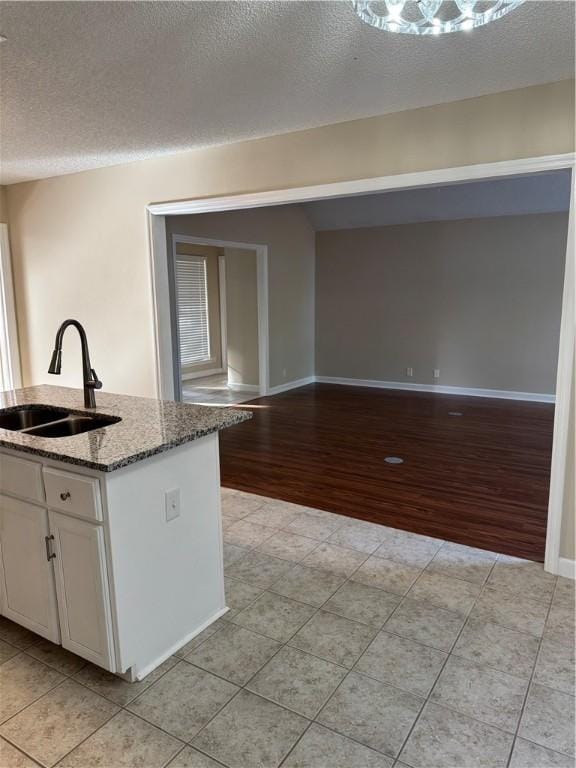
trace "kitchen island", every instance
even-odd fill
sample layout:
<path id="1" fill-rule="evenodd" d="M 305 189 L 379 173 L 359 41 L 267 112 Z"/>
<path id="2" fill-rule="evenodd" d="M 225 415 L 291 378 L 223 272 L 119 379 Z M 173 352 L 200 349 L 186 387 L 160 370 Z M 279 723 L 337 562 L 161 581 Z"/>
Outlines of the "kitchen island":
<path id="1" fill-rule="evenodd" d="M 218 432 L 251 417 L 248 410 L 200 406 L 99 392 L 96 409 L 83 407 L 82 390 L 47 385 L 0 393 L 0 614 L 106 669 L 139 680 L 227 611 L 224 593 L 220 507 Z"/>

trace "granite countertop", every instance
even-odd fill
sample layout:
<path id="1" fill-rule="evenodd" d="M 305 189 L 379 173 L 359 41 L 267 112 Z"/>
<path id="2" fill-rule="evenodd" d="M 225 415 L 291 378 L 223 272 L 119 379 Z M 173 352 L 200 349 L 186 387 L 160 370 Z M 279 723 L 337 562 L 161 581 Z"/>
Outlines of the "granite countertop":
<path id="1" fill-rule="evenodd" d="M 121 421 L 103 428 L 68 437 L 47 438 L 0 428 L 0 446 L 104 472 L 109 472 L 250 419 L 252 415 L 249 410 L 226 407 L 215 407 L 97 392 L 95 409 L 86 409 L 83 404 L 83 391 L 79 389 L 43 385 L 23 389 L 0 392 L 0 409 L 9 409 L 23 405 L 40 405 L 64 409 L 77 414 L 98 414 L 120 417 Z"/>

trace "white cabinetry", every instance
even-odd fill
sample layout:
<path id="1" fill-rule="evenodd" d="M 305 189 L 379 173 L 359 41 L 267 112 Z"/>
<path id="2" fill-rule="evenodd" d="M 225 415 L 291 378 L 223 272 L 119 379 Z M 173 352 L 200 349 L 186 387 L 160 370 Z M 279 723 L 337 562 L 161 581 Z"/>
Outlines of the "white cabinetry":
<path id="1" fill-rule="evenodd" d="M 49 511 L 50 529 L 54 538 L 54 564 L 62 644 L 67 649 L 109 670 L 114 670 L 114 658 L 109 594 L 106 573 L 105 545 L 102 527 L 57 512 Z"/>
<path id="2" fill-rule="evenodd" d="M 41 507 L 0 494 L 0 527 L 2 590 L 1 611 L 3 615 L 58 644 L 60 637 L 51 562 L 48 559 L 50 545 L 47 510 Z"/>
<path id="3" fill-rule="evenodd" d="M 141 679 L 226 611 L 224 592 L 217 435 L 213 434 L 106 474 L 37 456 L 24 458 L 16 450 L 0 449 L 0 613 L 105 669 Z M 168 517 L 166 495 L 176 490 L 180 497 L 179 516 Z"/>

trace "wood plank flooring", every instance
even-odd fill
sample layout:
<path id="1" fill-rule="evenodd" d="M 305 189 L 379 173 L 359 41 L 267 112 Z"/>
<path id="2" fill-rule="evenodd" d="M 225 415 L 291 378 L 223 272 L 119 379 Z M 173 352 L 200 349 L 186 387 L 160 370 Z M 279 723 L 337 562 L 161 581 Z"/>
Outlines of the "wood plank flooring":
<path id="1" fill-rule="evenodd" d="M 254 419 L 221 432 L 220 438 L 222 485 L 298 503 L 472 546 L 541 561 L 544 556 L 554 406 L 547 404 L 316 384 L 271 397 L 260 398 L 241 405 L 252 409 Z M 383 461 L 388 455 L 403 458 L 404 464 L 392 465 Z"/>

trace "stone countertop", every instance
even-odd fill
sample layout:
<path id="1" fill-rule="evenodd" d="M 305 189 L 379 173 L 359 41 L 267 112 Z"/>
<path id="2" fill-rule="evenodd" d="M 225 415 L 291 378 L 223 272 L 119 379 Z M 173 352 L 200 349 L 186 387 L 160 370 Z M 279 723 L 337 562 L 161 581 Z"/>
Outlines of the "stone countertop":
<path id="1" fill-rule="evenodd" d="M 250 419 L 253 415 L 248 410 L 226 407 L 215 407 L 97 392 L 95 409 L 86 409 L 83 404 L 83 391 L 79 389 L 44 385 L 0 392 L 0 408 L 9 409 L 23 405 L 41 405 L 56 408 L 63 408 L 75 414 L 98 414 L 120 417 L 121 421 L 103 428 L 68 437 L 47 438 L 0 428 L 0 446 L 104 472 L 109 472 Z"/>

